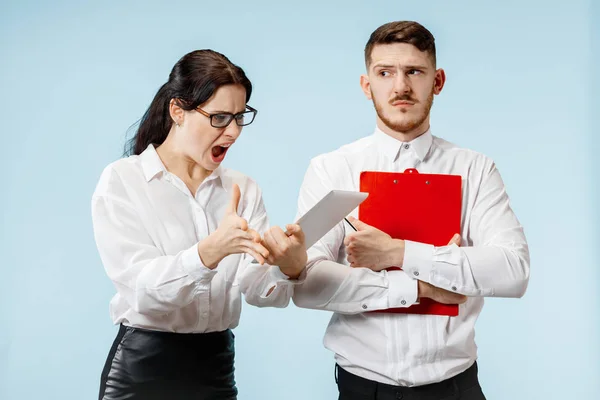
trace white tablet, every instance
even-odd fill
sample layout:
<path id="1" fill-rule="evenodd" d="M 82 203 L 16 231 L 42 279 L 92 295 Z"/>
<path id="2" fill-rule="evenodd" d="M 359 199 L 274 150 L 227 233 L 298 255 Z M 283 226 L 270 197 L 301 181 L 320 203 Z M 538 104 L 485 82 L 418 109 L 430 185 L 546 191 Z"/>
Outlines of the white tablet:
<path id="1" fill-rule="evenodd" d="M 339 223 L 352 211 L 357 207 L 368 197 L 368 193 L 362 192 L 338 190 L 332 190 L 298 220 L 297 222 L 301 227 L 305 235 L 306 248 L 308 249 Z"/>

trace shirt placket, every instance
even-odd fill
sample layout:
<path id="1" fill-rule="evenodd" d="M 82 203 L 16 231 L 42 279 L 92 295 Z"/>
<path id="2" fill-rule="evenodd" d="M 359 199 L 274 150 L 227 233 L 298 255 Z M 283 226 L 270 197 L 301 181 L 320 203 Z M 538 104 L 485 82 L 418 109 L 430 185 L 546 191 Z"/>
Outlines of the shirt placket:
<path id="1" fill-rule="evenodd" d="M 419 332 L 419 329 L 411 329 L 418 326 L 423 328 L 421 319 L 408 315 L 403 318 L 392 318 L 389 325 L 392 331 L 388 332 L 389 337 L 393 337 L 394 344 L 392 353 L 393 357 L 391 361 L 393 368 L 393 373 L 390 375 L 396 377 L 397 382 L 403 384 L 407 383 L 406 373 L 414 377 L 413 372 L 405 362 L 406 355 L 414 353 L 414 346 L 419 347 L 422 342 L 422 337 L 415 338 L 417 343 L 411 343 L 412 336 L 413 332 Z M 398 151 L 398 154 L 392 166 L 393 171 L 402 173 L 408 169 L 414 168 L 418 168 L 420 161 L 416 156 L 411 143 L 402 143 Z"/>
<path id="2" fill-rule="evenodd" d="M 167 172 L 166 180 L 187 196 L 194 221 L 196 233 L 196 240 L 201 241 L 209 235 L 208 220 L 205 208 L 212 189 L 212 185 L 210 181 L 203 181 L 199 187 L 195 198 L 191 193 L 183 181 Z M 198 310 L 199 316 L 196 328 L 198 332 L 204 332 L 207 328 L 209 324 L 210 308 L 210 287 L 206 290 L 196 291 L 196 299 L 198 306 Z M 196 199 L 199 198 L 200 202 Z M 203 186 L 209 186 L 206 188 Z"/>
<path id="3" fill-rule="evenodd" d="M 190 196 L 190 205 L 192 209 L 192 213 L 194 220 L 196 230 L 197 240 L 200 241 L 204 239 L 210 234 L 208 216 L 206 210 L 208 203 L 208 201 L 214 189 L 213 180 L 205 181 L 199 187 L 195 197 Z M 198 294 L 199 317 L 197 329 L 202 332 L 206 330 L 209 324 L 210 314 L 210 290 L 205 290 Z"/>

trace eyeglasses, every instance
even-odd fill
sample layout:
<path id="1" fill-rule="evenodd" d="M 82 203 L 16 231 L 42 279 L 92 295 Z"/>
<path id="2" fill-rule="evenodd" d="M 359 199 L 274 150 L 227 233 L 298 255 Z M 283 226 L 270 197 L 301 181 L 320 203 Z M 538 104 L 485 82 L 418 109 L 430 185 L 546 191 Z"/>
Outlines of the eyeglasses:
<path id="1" fill-rule="evenodd" d="M 194 110 L 211 119 L 210 120 L 211 126 L 217 128 L 222 128 L 226 127 L 235 119 L 236 124 L 239 126 L 245 126 L 251 124 L 255 118 L 258 111 L 250 106 L 246 105 L 247 110 L 239 113 L 234 114 L 226 112 L 211 114 L 208 113 L 198 107 Z"/>

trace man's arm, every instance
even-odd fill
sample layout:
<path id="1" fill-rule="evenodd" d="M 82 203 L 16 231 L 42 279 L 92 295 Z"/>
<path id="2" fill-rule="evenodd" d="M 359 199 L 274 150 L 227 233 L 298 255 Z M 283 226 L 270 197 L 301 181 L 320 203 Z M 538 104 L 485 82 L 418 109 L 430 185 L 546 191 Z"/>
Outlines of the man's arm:
<path id="1" fill-rule="evenodd" d="M 341 222 L 328 233 L 308 251 L 308 262 L 304 281 L 295 287 L 293 301 L 299 307 L 325 310 L 350 314 L 390 308 L 408 307 L 416 302 L 418 295 L 418 281 L 403 271 L 373 271 L 367 268 L 354 268 L 337 262 L 340 250 L 343 245 L 345 234 L 344 226 Z M 298 204 L 298 217 L 305 213 L 332 189 L 346 189 L 333 183 L 319 159 L 312 161 L 305 176 L 300 192 Z M 450 301 L 460 300 L 460 295 Z"/>
<path id="2" fill-rule="evenodd" d="M 460 247 L 453 245 L 438 247 L 421 243 L 385 238 L 384 233 L 357 221 L 359 232 L 345 242 L 349 247 L 350 259 L 355 266 L 363 266 L 377 270 L 390 265 L 401 266 L 406 273 L 415 278 L 446 290 L 470 296 L 511 297 L 521 297 L 526 292 L 529 276 L 529 252 L 523 229 L 511 208 L 504 184 L 494 164 L 490 161 L 479 188 L 473 208 L 469 225 L 473 246 L 469 247 Z M 374 258 L 369 254 L 378 254 L 380 264 L 368 263 Z"/>

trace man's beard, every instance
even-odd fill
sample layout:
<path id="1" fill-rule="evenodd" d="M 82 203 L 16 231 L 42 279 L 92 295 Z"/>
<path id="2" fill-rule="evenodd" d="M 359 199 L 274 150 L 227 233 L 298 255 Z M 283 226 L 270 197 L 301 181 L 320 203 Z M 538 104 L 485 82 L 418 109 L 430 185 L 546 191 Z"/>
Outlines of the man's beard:
<path id="1" fill-rule="evenodd" d="M 425 106 L 422 113 L 407 121 L 398 122 L 394 122 L 385 115 L 382 106 L 375 99 L 373 92 L 371 91 L 372 98 L 377 115 L 386 126 L 396 132 L 403 133 L 407 133 L 420 126 L 427 118 L 430 112 L 433 103 L 434 91 L 432 87 L 432 90 L 426 101 Z M 389 101 L 390 104 L 396 101 L 411 101 L 415 103 L 413 107 L 419 104 L 415 99 L 410 98 L 410 96 L 402 96 L 396 97 Z"/>

